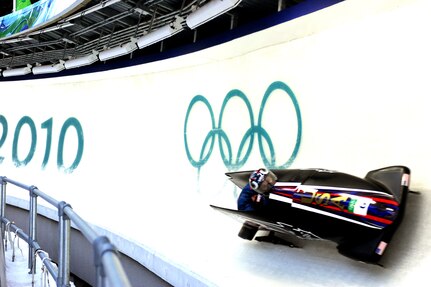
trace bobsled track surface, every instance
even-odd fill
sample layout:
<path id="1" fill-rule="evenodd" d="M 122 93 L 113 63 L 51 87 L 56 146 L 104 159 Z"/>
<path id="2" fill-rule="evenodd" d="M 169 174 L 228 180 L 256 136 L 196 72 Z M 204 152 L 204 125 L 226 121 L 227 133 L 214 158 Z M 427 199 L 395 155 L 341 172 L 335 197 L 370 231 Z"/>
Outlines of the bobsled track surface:
<path id="1" fill-rule="evenodd" d="M 265 283 L 271 286 L 343 286 L 405 286 L 422 282 L 426 277 L 426 269 L 430 266 L 423 251 L 416 248 L 424 239 L 423 231 L 428 230 L 417 221 L 424 209 L 423 194 L 412 193 L 407 205 L 408 215 L 401 225 L 381 262 L 381 266 L 354 261 L 337 253 L 335 244 L 327 241 L 308 241 L 295 238 L 288 238 L 301 248 L 296 248 L 253 241 L 245 241 L 235 236 L 241 225 L 233 224 L 230 219 L 221 214 L 215 214 L 214 220 L 224 222 L 225 230 L 215 224 L 201 226 L 197 225 L 191 220 L 187 223 L 188 228 L 197 229 L 199 236 L 190 231 L 180 234 L 184 240 L 179 248 L 192 251 L 183 253 L 188 257 L 188 262 L 198 261 L 205 262 L 205 266 L 201 266 L 202 274 L 189 274 L 188 270 L 167 259 L 157 258 L 157 254 L 140 248 L 138 244 L 127 243 L 129 247 L 142 256 L 153 257 L 153 262 L 158 264 L 168 278 L 175 274 L 178 286 L 230 286 L 243 283 L 249 286 L 260 286 Z M 78 285 L 94 284 L 94 265 L 92 247 L 75 231 L 72 235 L 72 271 L 77 277 L 86 279 L 83 284 L 76 281 Z M 122 263 L 133 286 L 171 286 L 169 284 L 126 255 L 122 254 Z M 56 232 L 56 222 L 41 216 L 39 220 L 39 243 L 47 248 L 48 253 L 56 255 L 56 250 L 52 250 L 52 234 Z M 27 211 L 9 205 L 6 211 L 17 223 L 27 225 Z"/>

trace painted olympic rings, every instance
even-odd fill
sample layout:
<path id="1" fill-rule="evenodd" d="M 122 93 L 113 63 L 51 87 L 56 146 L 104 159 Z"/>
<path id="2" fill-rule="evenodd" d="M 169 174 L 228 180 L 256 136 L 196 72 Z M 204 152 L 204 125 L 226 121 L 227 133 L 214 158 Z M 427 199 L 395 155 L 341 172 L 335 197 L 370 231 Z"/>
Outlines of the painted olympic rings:
<path id="1" fill-rule="evenodd" d="M 300 109 L 296 98 L 289 86 L 282 82 L 276 81 L 271 84 L 267 89 L 262 100 L 258 117 L 257 124 L 255 124 L 254 116 L 251 104 L 246 95 L 241 91 L 237 89 L 231 90 L 226 96 L 222 105 L 217 126 L 215 119 L 213 110 L 208 100 L 203 95 L 197 95 L 191 100 L 186 114 L 184 126 L 184 137 L 185 149 L 189 162 L 195 167 L 200 168 L 207 162 L 211 155 L 215 144 L 215 140 L 217 135 L 221 156 L 225 166 L 230 170 L 238 170 L 245 164 L 251 154 L 254 142 L 254 135 L 256 134 L 258 138 L 259 149 L 262 160 L 265 166 L 269 168 L 287 168 L 292 164 L 296 157 L 301 143 L 302 129 L 302 122 Z M 284 163 L 277 166 L 275 160 L 276 153 L 270 136 L 262 126 L 263 113 L 268 99 L 275 90 L 282 90 L 289 96 L 294 106 L 297 122 L 297 126 L 296 141 L 289 159 Z M 223 116 L 226 107 L 230 100 L 236 97 L 240 98 L 244 103 L 249 114 L 250 126 L 242 137 L 235 160 L 233 160 L 233 155 L 231 143 L 226 133 L 222 128 Z M 206 107 L 211 118 L 211 129 L 207 134 L 204 140 L 200 153 L 199 159 L 195 160 L 192 156 L 189 147 L 187 137 L 187 127 L 190 114 L 196 103 L 203 103 Z M 264 143 L 264 139 L 269 150 L 270 156 L 268 157 L 264 149 Z"/>

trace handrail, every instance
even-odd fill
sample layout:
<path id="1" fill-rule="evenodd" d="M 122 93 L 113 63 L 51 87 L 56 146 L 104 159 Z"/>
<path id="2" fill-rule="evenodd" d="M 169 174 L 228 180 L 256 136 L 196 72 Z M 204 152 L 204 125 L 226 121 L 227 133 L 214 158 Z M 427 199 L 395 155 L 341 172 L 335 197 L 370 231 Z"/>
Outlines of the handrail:
<path id="1" fill-rule="evenodd" d="M 12 229 L 16 235 L 17 235 L 22 239 L 27 242 L 30 242 L 28 246 L 32 246 L 36 251 L 35 252 L 36 255 L 37 253 L 42 262 L 45 266 L 50 274 L 53 278 L 57 278 L 57 272 L 56 268 L 52 262 L 51 263 L 51 258 L 48 257 L 48 253 L 47 253 L 43 250 L 41 248 L 37 242 L 29 240 L 29 236 L 24 232 L 16 225 L 12 222 L 10 221 L 6 218 L 2 217 L 1 219 L 2 223 L 4 223 L 6 227 L 6 229 L 8 229 L 12 228 Z M 46 263 L 45 260 L 50 260 Z M 7 244 L 7 239 L 6 242 Z"/>
<path id="2" fill-rule="evenodd" d="M 121 264 L 118 252 L 116 248 L 109 240 L 106 236 L 99 236 L 88 223 L 81 218 L 78 214 L 74 212 L 70 204 L 63 201 L 59 201 L 44 193 L 35 186 L 29 186 L 8 178 L 4 176 L 0 176 L 1 193 L 0 196 L 0 205 L 1 231 L 4 236 L 6 225 L 11 226 L 19 236 L 29 244 L 29 254 L 28 267 L 33 274 L 35 267 L 35 254 L 37 253 L 42 258 L 43 254 L 37 242 L 37 198 L 40 197 L 58 209 L 58 225 L 59 231 L 58 254 L 58 272 L 55 272 L 51 264 L 50 260 L 41 260 L 50 272 L 52 277 L 56 280 L 57 286 L 66 287 L 70 286 L 70 232 L 71 222 L 73 222 L 86 239 L 93 245 L 97 286 L 104 286 L 105 282 L 104 277 L 107 277 L 111 287 L 131 287 L 129 280 Z M 26 234 L 11 222 L 5 218 L 6 194 L 6 184 L 8 183 L 29 191 L 29 230 L 28 235 Z"/>

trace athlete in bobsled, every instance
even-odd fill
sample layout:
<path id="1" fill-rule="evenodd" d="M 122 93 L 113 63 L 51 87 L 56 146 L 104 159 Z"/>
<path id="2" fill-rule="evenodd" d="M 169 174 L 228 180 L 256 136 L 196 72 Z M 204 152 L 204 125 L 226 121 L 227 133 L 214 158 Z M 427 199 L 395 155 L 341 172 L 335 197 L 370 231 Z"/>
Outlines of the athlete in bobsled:
<path id="1" fill-rule="evenodd" d="M 250 175 L 248 184 L 243 188 L 237 201 L 238 208 L 239 210 L 250 211 L 257 210 L 263 208 L 268 202 L 265 196 L 267 196 L 269 192 L 274 185 L 277 180 L 277 177 L 272 171 L 262 168 L 255 171 Z"/>
<path id="2" fill-rule="evenodd" d="M 213 206 L 220 211 L 242 219 L 243 225 L 238 235 L 245 239 L 252 240 L 269 241 L 262 237 L 254 238 L 258 230 L 265 230 L 270 231 L 273 243 L 275 233 L 293 234 L 303 239 L 319 239 L 330 240 L 338 243 L 338 251 L 343 255 L 365 262 L 378 262 L 403 218 L 409 186 L 410 170 L 403 166 L 392 166 L 368 172 L 365 178 L 360 178 L 344 173 L 320 169 L 298 169 L 270 170 L 262 168 L 255 171 L 243 171 L 226 173 L 235 184 L 242 189 L 237 201 L 238 210 L 234 210 Z"/>

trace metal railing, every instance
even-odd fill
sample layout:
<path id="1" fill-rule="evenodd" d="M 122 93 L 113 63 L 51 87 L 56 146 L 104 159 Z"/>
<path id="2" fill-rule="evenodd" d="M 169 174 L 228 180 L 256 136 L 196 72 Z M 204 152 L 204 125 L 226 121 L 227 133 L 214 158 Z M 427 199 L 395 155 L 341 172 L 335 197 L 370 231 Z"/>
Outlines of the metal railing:
<path id="1" fill-rule="evenodd" d="M 8 178 L 0 176 L 0 183 L 1 187 L 0 202 L 1 231 L 4 239 L 6 227 L 12 227 L 19 236 L 28 243 L 29 247 L 28 266 L 30 272 L 34 273 L 36 258 L 35 256 L 38 255 L 52 277 L 56 280 L 57 286 L 66 287 L 70 287 L 70 244 L 71 222 L 76 225 L 78 229 L 82 234 L 93 246 L 97 286 L 105 286 L 106 278 L 112 287 L 131 287 L 129 280 L 123 268 L 119 259 L 119 254 L 116 248 L 109 240 L 106 236 L 99 236 L 88 223 L 83 220 L 77 213 L 75 213 L 69 204 L 63 201 L 58 201 L 41 191 L 35 186 L 28 186 Z M 58 271 L 47 256 L 46 252 L 38 252 L 42 250 L 37 242 L 37 198 L 40 197 L 58 209 L 58 231 L 59 235 L 58 250 Z M 28 235 L 24 233 L 21 229 L 5 218 L 6 196 L 6 184 L 9 183 L 21 188 L 29 191 L 29 226 Z"/>

